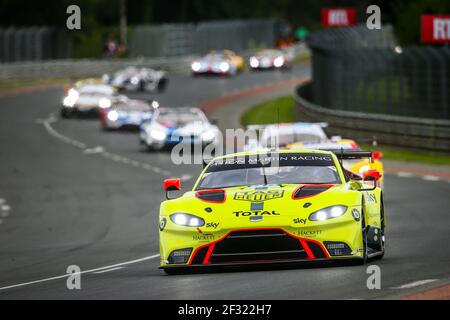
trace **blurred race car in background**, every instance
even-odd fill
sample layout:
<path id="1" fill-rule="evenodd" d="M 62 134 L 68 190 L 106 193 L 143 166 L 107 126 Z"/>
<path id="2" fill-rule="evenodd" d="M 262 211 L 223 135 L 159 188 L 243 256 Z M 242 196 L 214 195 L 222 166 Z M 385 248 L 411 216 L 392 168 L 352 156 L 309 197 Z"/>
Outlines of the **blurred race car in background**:
<path id="1" fill-rule="evenodd" d="M 249 151 L 266 150 L 283 148 L 298 141 L 302 141 L 305 143 L 318 143 L 327 140 L 327 136 L 323 129 L 326 124 L 324 123 L 308 123 L 298 122 L 296 123 L 286 123 L 262 125 L 251 125 L 247 126 L 247 130 L 253 130 L 257 132 L 255 139 L 248 139 L 244 147 L 244 151 Z"/>
<path id="2" fill-rule="evenodd" d="M 347 139 L 342 139 L 340 136 L 328 137 L 324 130 L 327 126 L 327 123 L 314 123 L 298 122 L 296 123 L 287 123 L 263 125 L 251 125 L 246 128 L 250 130 L 258 130 L 257 139 L 249 139 L 244 146 L 244 151 L 268 150 L 275 149 L 300 150 L 308 149 L 319 150 L 323 150 L 335 152 L 346 151 L 360 151 L 361 147 L 357 144 L 355 140 Z M 383 157 L 383 153 L 374 151 L 371 160 L 367 158 L 359 159 L 350 159 L 344 160 L 343 165 L 349 171 L 361 176 L 370 170 L 377 170 L 381 175 L 378 182 L 382 188 L 384 186 L 383 169 L 383 164 L 380 159 Z M 376 141 L 371 139 L 372 145 L 376 147 Z"/>
<path id="3" fill-rule="evenodd" d="M 234 75 L 238 72 L 242 71 L 244 67 L 244 62 L 242 57 L 237 55 L 233 51 L 227 50 L 221 51 L 212 51 L 206 55 L 196 60 L 191 64 L 191 68 L 193 75 L 207 74 L 228 75 Z"/>
<path id="4" fill-rule="evenodd" d="M 123 97 L 113 102 L 110 108 L 100 110 L 100 124 L 102 129 L 109 130 L 123 128 L 138 129 L 141 124 L 146 121 L 149 121 L 153 115 L 154 111 L 159 107 L 159 103 L 155 100 L 147 102 L 142 100 L 130 99 L 126 97 Z"/>
<path id="5" fill-rule="evenodd" d="M 168 83 L 167 73 L 164 71 L 160 71 L 149 68 L 128 67 L 111 74 L 104 74 L 102 78 L 103 82 L 106 84 L 112 85 L 120 90 L 135 91 L 160 92 L 164 91 Z"/>
<path id="6" fill-rule="evenodd" d="M 266 49 L 260 51 L 254 55 L 249 58 L 249 64 L 252 70 L 274 69 L 289 68 L 289 63 L 288 58 L 283 51 L 274 49 Z"/>
<path id="7" fill-rule="evenodd" d="M 61 116 L 67 118 L 77 115 L 83 115 L 87 116 L 92 115 L 98 116 L 99 110 L 109 108 L 115 100 L 123 98 L 125 96 L 118 95 L 116 89 L 110 85 L 100 84 L 78 84 L 68 90 L 66 95 L 62 101 Z"/>
<path id="8" fill-rule="evenodd" d="M 151 120 L 142 124 L 140 128 L 140 142 L 149 150 L 158 150 L 168 146 L 173 146 L 179 143 L 183 143 L 200 144 L 204 147 L 211 144 L 216 145 L 220 142 L 220 132 L 217 126 L 211 123 L 201 109 L 190 107 L 180 107 L 178 108 L 160 108 L 156 110 Z"/>

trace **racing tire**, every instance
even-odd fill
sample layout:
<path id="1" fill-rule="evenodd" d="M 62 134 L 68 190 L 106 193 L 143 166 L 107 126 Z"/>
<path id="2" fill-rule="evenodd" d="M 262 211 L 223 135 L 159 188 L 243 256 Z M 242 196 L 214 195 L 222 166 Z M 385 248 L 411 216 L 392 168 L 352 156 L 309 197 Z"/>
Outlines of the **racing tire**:
<path id="1" fill-rule="evenodd" d="M 67 109 L 68 108 L 62 108 L 60 113 L 62 118 L 66 119 L 71 118 L 73 117 L 73 113 L 72 111 Z"/>
<path id="2" fill-rule="evenodd" d="M 367 228 L 365 222 L 363 206 L 361 206 L 361 228 L 363 247 L 363 254 L 362 258 L 358 261 L 358 264 L 363 265 L 367 263 L 368 258 L 368 254 L 367 235 Z"/>

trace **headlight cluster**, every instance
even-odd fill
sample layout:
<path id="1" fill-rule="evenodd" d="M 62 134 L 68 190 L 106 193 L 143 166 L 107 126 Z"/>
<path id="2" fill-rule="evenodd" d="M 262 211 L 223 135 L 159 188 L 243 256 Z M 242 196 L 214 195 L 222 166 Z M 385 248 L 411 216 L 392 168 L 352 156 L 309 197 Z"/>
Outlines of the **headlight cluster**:
<path id="1" fill-rule="evenodd" d="M 161 130 L 151 130 L 150 135 L 153 139 L 160 141 L 162 141 L 167 138 L 166 137 L 167 135 L 165 131 Z"/>
<path id="2" fill-rule="evenodd" d="M 176 213 L 169 216 L 172 222 L 178 225 L 185 226 L 194 227 L 198 227 L 202 226 L 206 223 L 205 222 L 202 218 L 186 213 Z"/>
<path id="3" fill-rule="evenodd" d="M 201 66 L 202 65 L 198 62 L 194 62 L 191 64 L 191 68 L 194 72 L 198 72 L 200 70 Z"/>
<path id="4" fill-rule="evenodd" d="M 75 104 L 79 96 L 79 94 L 77 90 L 73 88 L 71 88 L 68 92 L 67 96 L 65 97 L 63 101 L 63 105 L 66 107 L 73 107 Z"/>
<path id="5" fill-rule="evenodd" d="M 203 132 L 201 136 L 201 139 L 204 141 L 210 141 L 214 139 L 215 137 L 215 131 L 213 130 L 210 130 Z"/>
<path id="6" fill-rule="evenodd" d="M 250 60 L 250 66 L 253 68 L 257 68 L 259 66 L 259 62 L 257 58 L 255 57 L 251 57 Z"/>
<path id="7" fill-rule="evenodd" d="M 101 108 L 106 109 L 112 106 L 110 105 L 112 104 L 110 99 L 106 98 L 101 98 L 99 101 L 99 107 Z"/>
<path id="8" fill-rule="evenodd" d="M 221 62 L 223 63 L 220 63 L 219 68 L 221 72 L 227 72 L 230 68 L 230 67 L 229 63 L 225 62 Z"/>
<path id="9" fill-rule="evenodd" d="M 109 120 L 115 122 L 113 121 L 117 121 L 119 117 L 119 113 L 115 110 L 111 110 L 113 111 L 108 112 L 107 116 Z"/>
<path id="10" fill-rule="evenodd" d="M 336 218 L 341 216 L 346 212 L 348 207 L 343 205 L 335 205 L 337 206 L 333 206 L 327 207 L 312 213 L 309 217 L 309 220 L 314 221 L 324 221 L 330 219 Z"/>

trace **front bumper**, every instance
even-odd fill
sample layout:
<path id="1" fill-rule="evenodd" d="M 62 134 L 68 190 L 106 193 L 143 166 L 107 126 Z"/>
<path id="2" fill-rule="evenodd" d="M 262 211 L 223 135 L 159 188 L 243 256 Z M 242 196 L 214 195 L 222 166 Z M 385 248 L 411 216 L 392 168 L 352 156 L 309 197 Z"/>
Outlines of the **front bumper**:
<path id="1" fill-rule="evenodd" d="M 198 235 L 191 235 L 191 239 L 182 240 L 180 233 L 164 234 L 166 231 L 160 233 L 161 268 L 183 267 L 226 266 L 266 264 L 288 264 L 292 263 L 329 261 L 347 259 L 362 259 L 362 246 L 361 229 L 357 227 L 355 223 L 341 223 L 339 227 L 328 230 L 318 229 L 312 230 L 288 228 L 237 229 L 217 237 L 210 233 L 205 233 Z M 192 248 L 188 261 L 184 263 L 174 263 L 171 254 L 176 250 Z M 342 250 L 333 249 L 335 245 L 343 246 Z M 200 239 L 203 243 L 193 241 L 193 239 Z M 303 237 L 303 235 L 312 235 L 313 237 Z"/>

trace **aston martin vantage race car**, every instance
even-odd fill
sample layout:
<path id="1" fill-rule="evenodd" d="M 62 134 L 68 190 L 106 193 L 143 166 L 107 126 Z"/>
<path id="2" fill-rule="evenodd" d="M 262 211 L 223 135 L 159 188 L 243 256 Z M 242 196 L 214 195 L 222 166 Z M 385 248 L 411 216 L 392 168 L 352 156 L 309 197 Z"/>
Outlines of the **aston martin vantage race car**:
<path id="1" fill-rule="evenodd" d="M 296 150 L 299 149 L 312 149 L 339 152 L 342 150 L 349 151 L 356 151 L 362 149 L 355 140 L 345 139 L 339 136 L 334 136 L 330 138 L 325 133 L 324 128 L 327 127 L 327 123 L 316 123 L 298 122 L 296 123 L 287 123 L 263 125 L 250 125 L 246 129 L 259 131 L 255 139 L 249 139 L 244 147 L 244 151 L 280 149 Z M 372 170 L 378 170 L 381 174 L 381 178 L 377 181 L 382 188 L 384 187 L 384 170 L 382 161 L 383 153 L 374 151 L 372 161 L 366 158 L 362 159 L 348 159 L 343 162 L 344 167 L 348 170 L 361 176 L 367 171 Z M 376 146 L 376 140 L 370 139 L 371 144 Z"/>
<path id="2" fill-rule="evenodd" d="M 196 144 L 205 147 L 209 145 L 217 145 L 220 141 L 221 134 L 217 126 L 211 123 L 206 116 L 200 109 L 192 107 L 181 107 L 177 108 L 160 108 L 156 110 L 151 120 L 143 123 L 140 128 L 140 142 L 145 146 L 147 150 L 159 150 L 165 147 L 171 147 L 179 143 Z"/>
<path id="3" fill-rule="evenodd" d="M 335 154 L 328 151 L 308 150 L 238 153 L 216 158 L 208 163 L 192 189 L 177 198 L 172 198 L 172 192 L 181 189 L 180 179 L 169 179 L 164 181 L 167 200 L 161 203 L 159 220 L 161 268 L 170 274 L 179 273 L 197 267 L 318 261 L 349 259 L 358 263 L 365 263 L 368 258 L 383 257 L 385 250 L 385 215 L 382 190 L 373 183 L 381 176 L 376 170 L 367 172 L 362 179 L 343 168 L 341 160 L 373 156 L 371 152 L 354 151 Z"/>
<path id="4" fill-rule="evenodd" d="M 102 109 L 100 111 L 100 124 L 102 129 L 109 130 L 123 128 L 138 129 L 141 124 L 150 120 L 155 110 L 159 107 L 159 103 L 155 100 L 149 101 L 150 102 L 134 99 L 130 99 L 126 97 L 122 97 L 113 103 L 110 108 Z"/>
<path id="5" fill-rule="evenodd" d="M 223 51 L 212 51 L 206 55 L 201 58 L 196 60 L 191 64 L 191 68 L 193 75 L 209 74 L 224 75 L 234 75 L 243 69 L 244 65 L 242 57 L 238 56 L 233 52 L 229 50 L 225 50 Z"/>
<path id="6" fill-rule="evenodd" d="M 113 86 L 120 90 L 134 91 L 163 92 L 167 86 L 168 80 L 167 73 L 164 71 L 147 68 L 128 67 L 111 74 L 104 74 L 102 78 L 105 83 Z"/>

